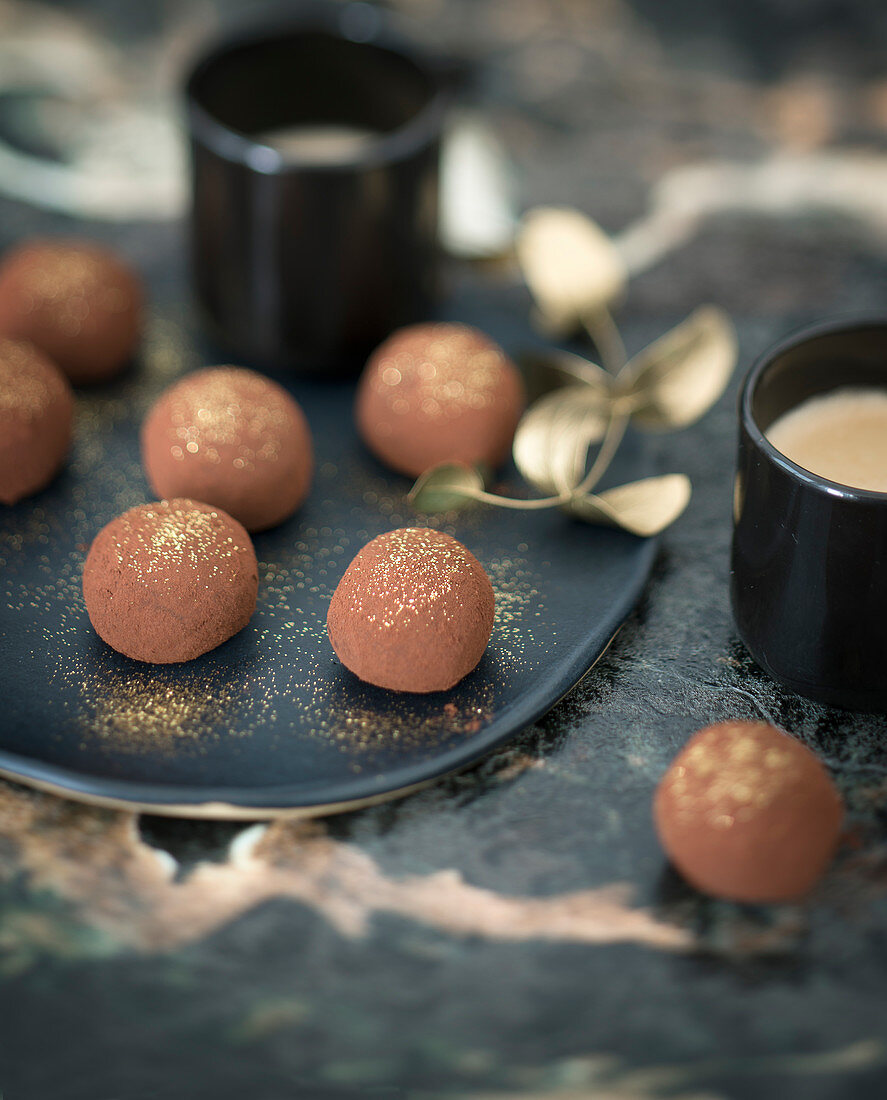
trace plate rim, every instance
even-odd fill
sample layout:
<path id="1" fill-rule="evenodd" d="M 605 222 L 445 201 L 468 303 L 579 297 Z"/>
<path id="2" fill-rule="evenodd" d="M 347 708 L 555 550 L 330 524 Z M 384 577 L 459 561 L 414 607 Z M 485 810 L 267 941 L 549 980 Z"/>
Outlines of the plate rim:
<path id="1" fill-rule="evenodd" d="M 596 637 L 604 625 L 605 644 L 595 643 L 593 661 L 587 662 L 588 647 L 577 646 L 561 673 L 554 703 L 550 690 L 540 702 L 537 692 L 527 695 L 522 703 L 510 703 L 497 712 L 494 722 L 443 753 L 370 776 L 362 773 L 327 786 L 323 797 L 296 795 L 292 783 L 264 788 L 219 786 L 204 789 L 84 774 L 74 769 L 41 761 L 0 748 L 0 777 L 78 801 L 118 809 L 180 817 L 253 820 L 281 817 L 315 816 L 352 810 L 410 793 L 470 765 L 545 715 L 590 672 L 607 650 L 633 610 L 648 583 L 660 543 L 659 537 L 638 540 L 639 563 L 635 576 L 621 590 L 621 598 L 603 622 L 596 620 Z M 256 800 L 257 789 L 266 796 Z"/>

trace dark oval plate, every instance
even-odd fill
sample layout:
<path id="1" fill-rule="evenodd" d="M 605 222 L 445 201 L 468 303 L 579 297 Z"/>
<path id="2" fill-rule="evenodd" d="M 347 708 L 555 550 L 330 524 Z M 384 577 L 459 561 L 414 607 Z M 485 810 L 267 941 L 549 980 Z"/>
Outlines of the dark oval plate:
<path id="1" fill-rule="evenodd" d="M 418 522 L 404 498 L 409 483 L 384 471 L 364 452 L 351 426 L 352 387 L 285 382 L 308 413 L 316 443 L 317 472 L 310 500 L 293 520 L 254 539 L 260 566 L 259 606 L 249 626 L 227 644 L 187 665 L 150 667 L 111 651 L 90 629 L 79 585 L 85 552 L 98 529 L 120 511 L 151 498 L 139 462 L 138 426 L 150 402 L 171 380 L 200 362 L 181 325 L 159 318 L 151 327 L 141 363 L 116 385 L 78 394 L 78 433 L 70 466 L 47 491 L 0 514 L 0 775 L 87 801 L 185 816 L 256 817 L 347 809 L 404 792 L 474 761 L 546 712 L 585 674 L 606 647 L 639 596 L 652 564 L 656 545 L 613 530 L 585 526 L 557 512 L 515 512 L 481 507 L 436 524 L 465 542 L 487 568 L 496 589 L 497 619 L 491 642 L 478 668 L 451 692 L 422 696 L 394 694 L 361 683 L 338 663 L 325 636 L 325 613 L 336 582 L 357 550 L 379 532 Z M 651 472 L 636 438 L 622 449 L 610 480 L 625 481 Z M 474 319 L 508 343 L 503 324 Z M 505 480 L 518 493 L 521 485 L 513 471 Z"/>

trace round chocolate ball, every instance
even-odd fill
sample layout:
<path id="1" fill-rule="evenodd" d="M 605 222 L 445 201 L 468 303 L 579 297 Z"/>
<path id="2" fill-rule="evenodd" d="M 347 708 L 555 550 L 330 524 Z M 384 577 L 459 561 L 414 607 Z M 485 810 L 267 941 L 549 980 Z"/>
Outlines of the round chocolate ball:
<path id="1" fill-rule="evenodd" d="M 61 467 L 70 445 L 72 427 L 73 397 L 69 383 L 56 367 L 29 342 L 0 338 L 0 502 L 11 505 L 45 487 Z"/>
<path id="2" fill-rule="evenodd" d="M 510 454 L 514 433 L 525 404 L 524 386 L 518 370 L 498 345 L 478 330 L 460 323 L 419 324 L 395 332 L 370 356 L 359 383 L 356 402 L 356 420 L 359 431 L 368 448 L 386 465 L 413 478 L 441 463 L 484 464 L 496 469 Z"/>
<path id="3" fill-rule="evenodd" d="M 188 496 L 222 508 L 251 531 L 262 531 L 286 520 L 301 504 L 309 491 L 313 468 L 312 439 L 302 409 L 282 387 L 256 372 L 234 366 L 203 369 L 181 380 L 163 393 L 149 412 L 142 429 L 142 459 L 149 482 L 159 497 Z"/>
<path id="4" fill-rule="evenodd" d="M 74 241 L 31 241 L 9 251 L 0 263 L 0 335 L 27 338 L 56 363 L 74 384 L 104 381 L 118 373 L 135 352 L 141 332 L 142 292 L 138 277 L 111 251 L 94 243 Z"/>
<path id="5" fill-rule="evenodd" d="M 709 895 L 743 902 L 777 902 L 795 900 L 808 892 L 821 876 L 836 850 L 843 813 L 841 800 L 830 777 L 816 756 L 800 742 L 768 724 L 734 721 L 713 725 L 696 733 L 672 763 L 658 787 L 654 802 L 654 817 L 661 843 L 675 866 L 690 883 Z"/>
<path id="6" fill-rule="evenodd" d="M 426 693 L 449 689 L 477 666 L 491 636 L 494 617 L 494 595 L 492 585 L 482 566 L 467 548 L 448 535 L 428 529 L 404 528 L 380 535 L 364 546 L 348 567 L 336 589 L 329 608 L 327 625 L 330 641 L 341 662 L 363 681 L 395 691 Z"/>
<path id="7" fill-rule="evenodd" d="M 140 661 L 164 664 L 188 661 L 210 651 L 232 637 L 248 623 L 256 605 L 258 574 L 256 557 L 249 535 L 239 523 L 219 509 L 187 499 L 175 499 L 137 506 L 108 523 L 95 538 L 86 559 L 83 576 L 83 591 L 89 619 L 100 638 L 124 655 Z"/>

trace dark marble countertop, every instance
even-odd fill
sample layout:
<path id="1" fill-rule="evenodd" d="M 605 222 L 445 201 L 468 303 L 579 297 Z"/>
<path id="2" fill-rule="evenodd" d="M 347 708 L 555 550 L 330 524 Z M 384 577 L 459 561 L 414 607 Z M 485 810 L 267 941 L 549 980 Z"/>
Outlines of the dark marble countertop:
<path id="1" fill-rule="evenodd" d="M 734 634 L 727 591 L 737 383 L 696 427 L 654 442 L 663 469 L 687 472 L 695 488 L 690 508 L 666 535 L 644 598 L 598 665 L 545 719 L 473 769 L 395 803 L 314 822 L 259 825 L 185 822 L 99 810 L 0 784 L 0 1093 L 9 1100 L 194 1100 L 466 1096 L 556 1100 L 731 1097 L 878 1098 L 887 1092 L 887 719 L 829 710 L 780 690 L 753 664 Z M 707 6 L 646 0 L 402 0 L 416 34 L 482 63 L 474 94 L 515 159 L 522 202 L 578 204 L 617 236 L 637 271 L 620 318 L 630 350 L 638 349 L 706 300 L 727 308 L 739 328 L 742 370 L 771 341 L 804 322 L 843 313 L 884 311 L 887 294 L 887 83 L 877 61 L 887 43 L 884 9 L 879 3 L 773 0 Z M 754 908 L 699 897 L 670 871 L 653 834 L 649 803 L 659 775 L 693 730 L 726 717 L 773 720 L 814 748 L 833 771 L 850 813 L 840 859 L 804 905 Z M 8 198 L 0 200 L 0 245 L 27 233 L 85 232 L 114 242 L 153 278 L 161 271 L 183 284 L 180 225 L 174 220 L 85 218 Z M 115 5 L 95 3 L 54 12 L 67 25 L 96 28 L 138 57 L 165 27 L 160 6 L 129 22 Z M 12 29 L 26 27 L 37 8 L 10 6 Z M 462 286 L 511 276 L 465 269 Z"/>

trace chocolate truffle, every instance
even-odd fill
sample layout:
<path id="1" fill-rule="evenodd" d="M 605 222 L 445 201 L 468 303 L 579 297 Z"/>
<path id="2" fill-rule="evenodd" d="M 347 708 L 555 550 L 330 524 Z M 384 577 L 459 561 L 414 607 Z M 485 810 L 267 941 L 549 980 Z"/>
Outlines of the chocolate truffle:
<path id="1" fill-rule="evenodd" d="M 137 660 L 162 664 L 188 661 L 217 647 L 246 626 L 255 608 L 258 579 L 257 561 L 251 541 L 243 526 L 219 509 L 184 498 L 136 506 L 107 524 L 97 535 L 84 562 L 83 589 L 89 619 L 100 637 L 120 653 Z"/>
<path id="2" fill-rule="evenodd" d="M 301 505 L 309 489 L 313 468 L 312 443 L 309 428 L 301 408 L 282 387 L 254 371 L 233 367 L 203 369 L 179 381 L 161 396 L 150 411 L 142 430 L 142 457 L 148 479 L 158 496 L 187 496 L 221 507 L 251 531 L 260 531 L 281 523 Z"/>
<path id="3" fill-rule="evenodd" d="M 806 746 L 771 725 L 735 721 L 710 726 L 696 733 L 673 762 L 660 783 L 654 799 L 654 818 L 662 845 L 676 867 L 690 883 L 707 894 L 743 902 L 775 902 L 795 900 L 809 891 L 824 872 L 837 846 L 843 811 L 840 798 L 824 766 Z"/>
<path id="4" fill-rule="evenodd" d="M 0 503 L 12 504 L 46 486 L 62 464 L 69 448 L 71 437 L 73 399 L 70 385 L 56 367 L 29 342 L 0 338 Z"/>
<path id="5" fill-rule="evenodd" d="M 360 379 L 356 402 L 356 422 L 365 444 L 381 461 L 396 471 L 415 477 L 440 463 L 484 464 L 495 469 L 507 459 L 526 398 L 520 374 L 499 346 L 478 330 L 460 323 L 420 324 L 399 330 L 379 346 L 370 358 Z"/>
<path id="6" fill-rule="evenodd" d="M 99 382 L 117 374 L 134 353 L 140 336 L 142 291 L 135 274 L 112 252 L 93 243 L 72 241 L 33 241 L 14 248 L 0 261 L 0 335 L 28 338 L 55 363 L 75 384 Z"/>
<path id="7" fill-rule="evenodd" d="M 391 690 L 421 693 L 447 690 L 477 666 L 490 638 L 494 616 L 494 592 L 485 570 L 467 548 L 448 535 L 428 529 L 404 528 L 380 535 L 364 546 L 348 567 L 333 595 L 326 622 L 332 646 L 342 663 L 364 681 Z"/>

